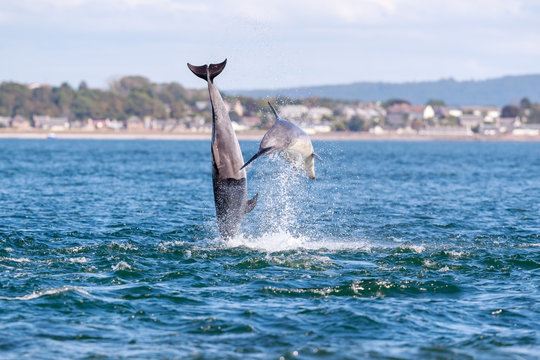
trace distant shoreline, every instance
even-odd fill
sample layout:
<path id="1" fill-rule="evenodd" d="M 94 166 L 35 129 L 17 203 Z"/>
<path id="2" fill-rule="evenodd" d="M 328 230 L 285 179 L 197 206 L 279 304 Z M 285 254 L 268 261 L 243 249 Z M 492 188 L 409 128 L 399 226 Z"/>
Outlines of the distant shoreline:
<path id="1" fill-rule="evenodd" d="M 0 131 L 0 139 L 46 139 L 52 137 L 56 139 L 77 139 L 100 140 L 136 140 L 140 139 L 153 140 L 208 140 L 212 137 L 210 133 L 193 133 L 189 132 L 181 133 L 147 132 L 131 132 L 97 131 L 91 132 L 69 131 L 56 132 L 52 133 L 44 131 Z M 362 132 L 331 132 L 329 133 L 321 133 L 310 135 L 313 140 L 344 141 L 459 141 L 504 142 L 540 142 L 540 136 L 518 136 L 510 134 L 504 135 L 483 135 L 477 134 L 469 136 L 457 135 L 436 135 L 402 134 L 391 133 L 378 135 Z M 261 140 L 265 132 L 263 131 L 248 131 L 246 132 L 238 132 L 237 136 L 239 140 Z"/>

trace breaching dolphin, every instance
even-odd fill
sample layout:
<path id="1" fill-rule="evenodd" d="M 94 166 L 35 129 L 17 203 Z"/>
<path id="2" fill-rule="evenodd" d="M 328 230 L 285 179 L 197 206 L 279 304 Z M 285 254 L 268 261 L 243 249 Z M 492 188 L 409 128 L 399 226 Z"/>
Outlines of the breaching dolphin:
<path id="1" fill-rule="evenodd" d="M 190 70 L 197 76 L 207 81 L 212 113 L 212 136 L 211 141 L 212 163 L 212 175 L 214 196 L 218 227 L 222 238 L 232 238 L 238 231 L 245 214 L 249 213 L 256 205 L 258 195 L 254 196 L 251 200 L 247 201 L 247 182 L 245 170 L 237 171 L 244 162 L 239 144 L 231 123 L 226 107 L 220 94 L 213 82 L 214 78 L 222 72 L 226 65 L 226 59 L 223 63 L 198 66 L 187 64 Z"/>
<path id="2" fill-rule="evenodd" d="M 315 179 L 314 162 L 314 157 L 321 159 L 318 155 L 314 153 L 313 147 L 310 139 L 306 132 L 291 122 L 280 117 L 270 102 L 268 103 L 276 118 L 276 121 L 270 129 L 265 134 L 260 144 L 258 152 L 247 162 L 240 168 L 242 170 L 254 160 L 263 155 L 268 155 L 279 150 L 286 160 L 293 164 L 296 168 L 301 169 L 312 179 Z"/>

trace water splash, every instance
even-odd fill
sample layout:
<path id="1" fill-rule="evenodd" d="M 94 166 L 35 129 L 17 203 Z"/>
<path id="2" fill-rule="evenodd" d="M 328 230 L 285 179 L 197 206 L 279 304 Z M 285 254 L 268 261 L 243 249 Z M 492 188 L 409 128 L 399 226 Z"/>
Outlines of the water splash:
<path id="1" fill-rule="evenodd" d="M 372 251 L 372 246 L 369 241 L 365 240 L 353 239 L 349 241 L 341 239 L 314 239 L 307 236 L 299 235 L 294 235 L 289 232 L 281 230 L 252 236 L 241 234 L 231 239 L 221 241 L 217 246 L 223 248 L 233 248 L 242 247 L 271 253 L 276 252 L 299 250 L 309 250 L 346 251 Z"/>
<path id="2" fill-rule="evenodd" d="M 262 235 L 265 234 L 280 234 L 287 233 L 299 237 L 304 233 L 298 230 L 303 227 L 299 217 L 302 207 L 309 203 L 310 197 L 306 189 L 308 179 L 304 177 L 297 171 L 278 154 L 272 154 L 266 162 L 270 166 L 263 166 L 256 174 L 259 181 L 259 189 L 260 197 L 258 207 L 259 212 L 257 219 L 258 233 Z"/>

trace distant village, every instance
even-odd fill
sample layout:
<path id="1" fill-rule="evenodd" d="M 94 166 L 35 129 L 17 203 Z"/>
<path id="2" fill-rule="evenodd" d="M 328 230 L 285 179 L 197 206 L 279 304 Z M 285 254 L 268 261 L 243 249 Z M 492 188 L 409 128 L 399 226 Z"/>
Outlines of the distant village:
<path id="1" fill-rule="evenodd" d="M 405 135 L 450 136 L 471 136 L 478 134 L 488 136 L 505 135 L 528 136 L 540 136 L 540 124 L 533 115 L 537 105 L 531 103 L 525 98 L 519 104 L 502 107 L 490 106 L 446 106 L 443 101 L 431 101 L 426 105 L 411 104 L 404 100 L 395 99 L 384 102 L 357 102 L 320 99 L 290 100 L 292 99 L 269 99 L 275 101 L 281 116 L 297 124 L 309 134 L 317 134 L 344 131 L 366 132 L 375 136 L 388 134 Z M 210 133 L 212 129 L 210 115 L 211 111 L 209 101 L 197 90 L 197 96 L 182 95 L 193 101 L 185 101 L 172 112 L 167 102 L 163 104 L 164 110 L 160 111 L 161 117 L 150 115 L 129 115 L 123 119 L 110 117 L 73 116 L 67 107 L 63 107 L 65 114 L 56 116 L 37 112 L 28 116 L 17 114 L 13 116 L 0 116 L 0 131 L 89 132 L 154 132 L 177 133 Z M 235 131 L 242 132 L 267 129 L 274 121 L 273 116 L 265 105 L 266 100 L 224 96 Z M 3 103 L 0 96 L 0 110 Z"/>

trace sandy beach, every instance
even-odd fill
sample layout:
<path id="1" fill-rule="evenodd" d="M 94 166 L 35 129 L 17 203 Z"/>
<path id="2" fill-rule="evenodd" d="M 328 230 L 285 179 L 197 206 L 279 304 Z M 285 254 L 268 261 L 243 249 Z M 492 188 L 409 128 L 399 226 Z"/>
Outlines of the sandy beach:
<path id="1" fill-rule="evenodd" d="M 83 139 L 106 140 L 134 140 L 138 139 L 157 140 L 210 140 L 211 133 L 203 133 L 187 132 L 183 133 L 145 132 L 132 132 L 96 131 L 92 132 L 70 131 L 57 132 L 53 133 L 41 131 L 0 131 L 0 138 L 9 139 Z M 405 134 L 390 133 L 379 135 L 372 134 L 365 132 L 331 132 L 310 135 L 313 140 L 344 141 L 501 141 L 532 142 L 540 142 L 540 136 L 518 136 L 510 134 L 494 135 L 481 135 L 477 134 L 469 136 L 435 135 Z M 238 140 L 259 140 L 264 136 L 264 131 L 237 132 Z"/>

